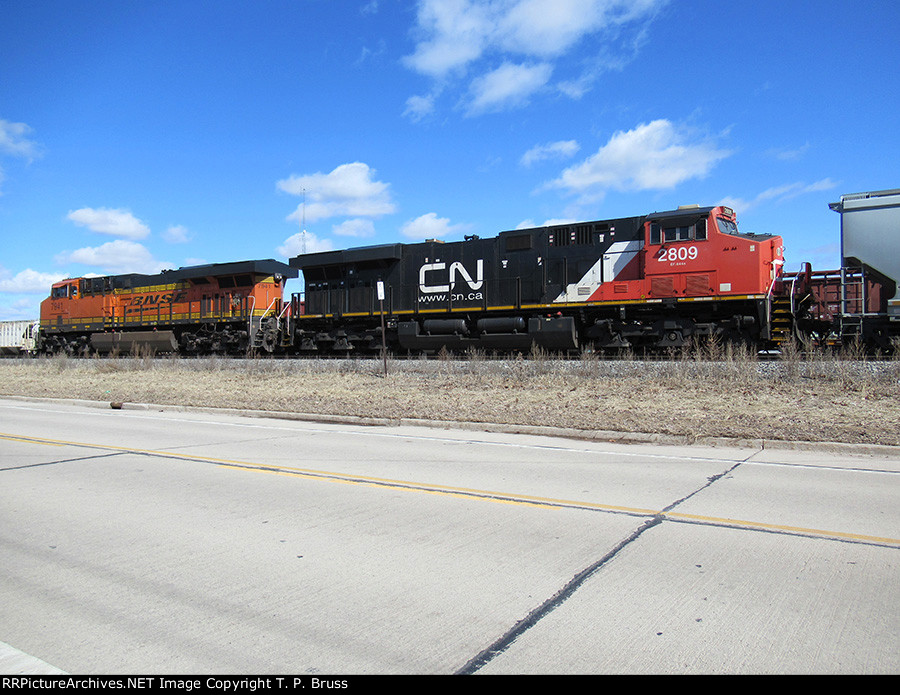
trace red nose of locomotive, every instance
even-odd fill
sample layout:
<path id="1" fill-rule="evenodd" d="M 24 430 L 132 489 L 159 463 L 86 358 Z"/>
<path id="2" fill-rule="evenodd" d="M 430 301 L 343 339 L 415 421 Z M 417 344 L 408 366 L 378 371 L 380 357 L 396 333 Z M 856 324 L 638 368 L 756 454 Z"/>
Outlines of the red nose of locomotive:
<path id="1" fill-rule="evenodd" d="M 650 217 L 647 223 L 647 252 L 645 270 L 649 297 L 706 297 L 766 294 L 781 274 L 783 263 L 783 242 L 780 236 L 739 232 L 734 211 L 725 205 L 711 208 L 683 207 L 678 210 Z"/>
<path id="2" fill-rule="evenodd" d="M 782 238 L 776 235 L 739 232 L 734 211 L 730 208 L 718 205 L 709 215 L 715 226 L 713 250 L 716 257 L 720 278 L 719 294 L 768 294 L 776 280 L 781 277 L 784 263 Z"/>

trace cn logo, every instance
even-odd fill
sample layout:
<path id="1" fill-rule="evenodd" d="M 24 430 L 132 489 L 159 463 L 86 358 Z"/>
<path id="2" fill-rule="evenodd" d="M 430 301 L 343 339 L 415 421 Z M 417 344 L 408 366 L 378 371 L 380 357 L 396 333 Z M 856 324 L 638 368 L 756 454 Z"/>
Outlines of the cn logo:
<path id="1" fill-rule="evenodd" d="M 449 284 L 429 284 L 428 273 L 434 274 L 447 269 L 446 264 L 442 262 L 438 263 L 424 264 L 419 269 L 419 283 L 420 291 L 424 293 L 446 293 L 452 291 L 456 284 L 457 275 L 461 276 L 472 290 L 479 290 L 483 284 L 483 260 L 479 258 L 476 262 L 475 280 L 460 262 L 452 262 L 449 267 Z M 447 276 L 441 272 L 438 280 L 444 280 Z"/>

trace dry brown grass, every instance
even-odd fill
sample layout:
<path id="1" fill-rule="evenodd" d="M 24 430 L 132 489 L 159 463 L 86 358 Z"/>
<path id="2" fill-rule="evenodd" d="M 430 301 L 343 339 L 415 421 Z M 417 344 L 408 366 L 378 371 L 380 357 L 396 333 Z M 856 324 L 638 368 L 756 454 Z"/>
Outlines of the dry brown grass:
<path id="1" fill-rule="evenodd" d="M 7 360 L 0 363 L 0 395 L 83 399 L 101 401 L 232 408 L 303 413 L 551 426 L 577 429 L 670 434 L 692 438 L 726 437 L 900 445 L 900 361 L 868 361 L 821 355 L 802 359 L 789 351 L 779 362 L 760 361 L 751 353 L 738 354 L 713 346 L 668 361 L 646 362 L 630 359 L 605 360 L 586 354 L 581 360 L 555 361 L 540 353 L 514 360 L 495 360 L 478 353 L 427 361 L 390 361 L 386 379 L 380 359 L 339 361 L 301 360 L 154 359 L 146 356 L 114 359 L 67 359 Z"/>

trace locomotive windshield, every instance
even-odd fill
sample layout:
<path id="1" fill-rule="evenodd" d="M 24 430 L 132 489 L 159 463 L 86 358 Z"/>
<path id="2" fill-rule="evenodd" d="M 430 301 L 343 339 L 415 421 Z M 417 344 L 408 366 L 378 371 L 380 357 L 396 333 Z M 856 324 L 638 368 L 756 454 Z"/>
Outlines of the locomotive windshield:
<path id="1" fill-rule="evenodd" d="M 718 216 L 716 219 L 720 233 L 734 235 L 738 235 L 738 230 L 735 222 Z"/>

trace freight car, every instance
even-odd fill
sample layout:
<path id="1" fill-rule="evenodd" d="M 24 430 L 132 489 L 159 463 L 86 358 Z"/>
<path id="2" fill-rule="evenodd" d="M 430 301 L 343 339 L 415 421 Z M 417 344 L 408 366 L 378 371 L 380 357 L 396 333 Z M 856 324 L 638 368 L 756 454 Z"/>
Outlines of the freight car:
<path id="1" fill-rule="evenodd" d="M 897 291 L 900 278 L 900 189 L 842 195 L 839 201 L 829 205 L 830 209 L 841 214 L 841 270 L 813 271 L 809 264 L 805 264 L 802 272 L 785 276 L 788 285 L 782 293 L 790 298 L 795 332 L 802 338 L 807 337 L 818 343 L 862 344 L 871 352 L 891 353 L 895 351 L 900 329 L 900 298 Z"/>
<path id="2" fill-rule="evenodd" d="M 155 352 L 180 352 L 187 355 L 211 352 L 242 354 L 255 347 L 273 351 L 280 334 L 279 325 L 287 308 L 283 303 L 284 280 L 297 276 L 297 270 L 272 259 L 196 266 L 164 271 L 155 275 L 131 274 L 112 276 L 69 279 L 53 284 L 50 297 L 41 303 L 41 350 L 46 353 L 83 354 L 89 352 L 109 353 L 114 352 L 128 353 L 138 349 L 148 348 Z"/>
<path id="3" fill-rule="evenodd" d="M 37 321 L 31 320 L 18 321 L 0 321 L 0 355 L 30 355 L 35 353 L 39 325 Z"/>
<path id="4" fill-rule="evenodd" d="M 384 340 L 391 350 L 428 353 L 443 349 L 528 350 L 536 346 L 552 351 L 680 348 L 697 338 L 715 336 L 728 341 L 767 345 L 786 338 L 791 329 L 790 302 L 774 302 L 774 291 L 783 271 L 783 241 L 779 235 L 740 233 L 731 208 L 689 206 L 649 215 L 507 231 L 487 240 L 469 236 L 462 242 L 444 243 L 434 240 L 416 244 L 394 244 L 301 255 L 289 260 L 291 266 L 303 272 L 305 292 L 292 298 L 289 342 L 299 353 L 324 354 L 377 351 L 382 345 L 381 313 L 385 318 Z"/>

